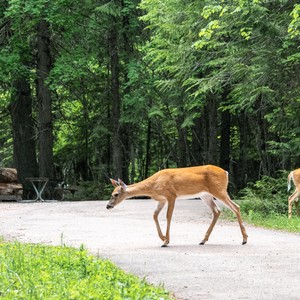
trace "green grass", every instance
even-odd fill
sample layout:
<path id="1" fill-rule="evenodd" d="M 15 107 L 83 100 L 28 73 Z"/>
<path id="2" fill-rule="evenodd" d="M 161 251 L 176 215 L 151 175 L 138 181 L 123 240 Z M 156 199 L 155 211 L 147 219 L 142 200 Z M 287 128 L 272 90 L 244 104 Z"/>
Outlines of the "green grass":
<path id="1" fill-rule="evenodd" d="M 155 287 L 142 280 L 135 276 L 126 273 L 118 268 L 108 260 L 102 260 L 88 254 L 86 250 L 82 247 L 78 249 L 62 246 L 56 247 L 40 245 L 0 242 L 0 299 L 58 299 L 99 299 L 103 300 L 108 299 L 112 300 L 119 299 L 172 299 L 168 292 L 161 287 Z"/>
<path id="2" fill-rule="evenodd" d="M 250 210 L 247 214 L 242 214 L 242 217 L 244 221 L 254 225 L 278 230 L 282 230 L 290 232 L 300 232 L 300 218 L 295 215 L 289 220 L 287 216 L 288 215 L 284 215 L 273 213 L 271 214 L 266 216 L 256 212 L 254 212 Z"/>
<path id="3" fill-rule="evenodd" d="M 241 213 L 243 221 L 253 225 L 271 229 L 280 230 L 291 232 L 300 232 L 300 217 L 297 216 L 295 211 L 293 211 L 293 215 L 291 219 L 288 219 L 287 212 L 287 204 L 286 207 L 286 214 L 276 212 L 271 210 L 272 211 L 265 212 L 267 211 L 261 207 L 263 206 L 258 206 L 259 201 L 255 200 L 244 201 L 246 200 L 240 201 L 236 201 L 240 206 Z M 222 215 L 225 219 L 232 220 L 236 220 L 235 216 L 229 209 L 225 209 L 222 213 Z M 267 201 L 263 202 L 266 203 Z"/>
<path id="4" fill-rule="evenodd" d="M 240 200 L 235 200 L 240 206 L 243 220 L 251 224 L 272 229 L 281 230 L 292 232 L 300 232 L 300 217 L 297 217 L 295 209 L 293 207 L 293 216 L 289 221 L 288 216 L 288 198 L 293 191 L 287 192 L 287 171 L 278 171 L 276 178 L 264 176 L 259 180 L 255 182 L 249 182 L 246 188 L 240 191 L 238 196 Z M 234 214 L 225 212 L 225 218 L 232 219 Z"/>

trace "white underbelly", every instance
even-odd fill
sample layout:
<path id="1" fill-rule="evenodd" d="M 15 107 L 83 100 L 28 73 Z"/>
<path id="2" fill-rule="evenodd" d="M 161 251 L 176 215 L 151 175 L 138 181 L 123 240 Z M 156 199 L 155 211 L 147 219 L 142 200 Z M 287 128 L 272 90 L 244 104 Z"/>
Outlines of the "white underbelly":
<path id="1" fill-rule="evenodd" d="M 213 197 L 210 193 L 206 192 L 199 192 L 201 193 L 191 194 L 177 196 L 176 200 L 177 199 L 192 199 L 204 197 L 204 198 L 209 197 L 207 196 Z"/>

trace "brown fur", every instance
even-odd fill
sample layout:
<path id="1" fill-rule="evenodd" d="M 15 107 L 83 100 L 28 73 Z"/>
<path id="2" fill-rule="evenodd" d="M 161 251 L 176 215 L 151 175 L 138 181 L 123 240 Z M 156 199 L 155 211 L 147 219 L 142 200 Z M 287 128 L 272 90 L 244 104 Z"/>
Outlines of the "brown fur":
<path id="1" fill-rule="evenodd" d="M 204 244 L 208 239 L 221 212 L 215 203 L 214 198 L 218 199 L 236 214 L 239 223 L 243 238 L 243 244 L 247 243 L 247 234 L 241 219 L 239 206 L 231 200 L 227 192 L 228 180 L 228 173 L 221 168 L 211 165 L 199 166 L 186 168 L 166 169 L 158 172 L 141 182 L 127 186 L 120 180 L 118 181 L 112 180 L 112 183 L 115 187 L 110 200 L 107 206 L 108 209 L 113 207 L 125 199 L 135 196 L 148 196 L 159 202 L 153 216 L 159 236 L 163 242 L 163 246 L 168 246 L 170 239 L 170 227 L 175 201 L 178 197 L 190 195 L 199 195 L 201 192 L 201 197 L 212 211 L 213 215 L 213 219 L 206 233 L 204 238 L 200 244 Z M 167 213 L 167 228 L 164 236 L 162 232 L 158 220 L 158 215 L 166 203 L 168 204 Z"/>
<path id="2" fill-rule="evenodd" d="M 298 206 L 298 199 L 300 195 L 300 168 L 293 171 L 292 170 L 288 176 L 288 191 L 290 188 L 291 179 L 294 183 L 296 188 L 294 192 L 288 199 L 288 218 L 290 219 L 292 216 L 292 206 L 294 202 L 295 204 L 295 205 L 298 217 L 300 214 L 300 212 Z"/>

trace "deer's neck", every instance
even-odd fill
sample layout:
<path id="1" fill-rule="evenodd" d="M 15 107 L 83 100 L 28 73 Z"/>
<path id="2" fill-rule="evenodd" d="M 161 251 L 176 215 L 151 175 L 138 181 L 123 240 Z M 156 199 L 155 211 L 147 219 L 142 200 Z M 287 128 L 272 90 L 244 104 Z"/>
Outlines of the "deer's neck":
<path id="1" fill-rule="evenodd" d="M 141 196 L 150 196 L 151 198 L 152 185 L 146 181 L 143 181 L 141 182 L 127 186 L 127 191 L 128 197 Z"/>

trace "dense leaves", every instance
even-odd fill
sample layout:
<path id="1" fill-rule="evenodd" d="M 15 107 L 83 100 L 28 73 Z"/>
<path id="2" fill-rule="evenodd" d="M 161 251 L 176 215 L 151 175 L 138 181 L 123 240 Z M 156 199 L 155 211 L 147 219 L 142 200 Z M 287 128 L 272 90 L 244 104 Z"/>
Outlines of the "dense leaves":
<path id="1" fill-rule="evenodd" d="M 33 139 L 37 142 L 36 157 L 43 155 L 41 144 L 42 131 L 38 92 L 40 84 L 38 45 L 39 38 L 38 26 L 44 20 L 49 27 L 51 64 L 48 76 L 42 80 L 51 91 L 52 130 L 54 138 L 54 163 L 55 177 L 73 183 L 83 181 L 96 181 L 107 182 L 108 177 L 122 177 L 126 182 L 139 180 L 162 168 L 212 163 L 228 169 L 231 175 L 231 191 L 235 192 L 265 175 L 275 177 L 281 169 L 289 170 L 299 166 L 300 123 L 300 53 L 300 7 L 297 1 L 250 1 L 246 0 L 222 1 L 149 0 L 135 1 L 102 1 L 37 0 L 22 1 L 2 1 L 0 12 L 0 104 L 1 108 L 0 157 L 1 165 L 18 167 L 15 145 L 16 136 L 11 128 L 10 114 L 15 113 L 9 106 L 16 101 L 14 81 L 18 78 L 30 84 L 30 92 L 27 96 L 32 98 Z"/>

